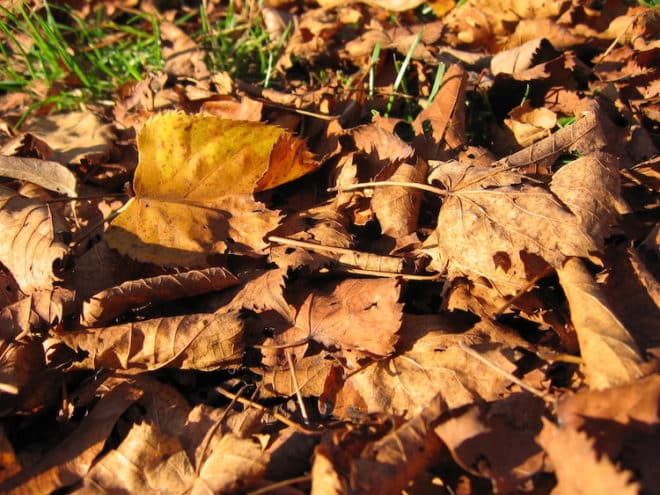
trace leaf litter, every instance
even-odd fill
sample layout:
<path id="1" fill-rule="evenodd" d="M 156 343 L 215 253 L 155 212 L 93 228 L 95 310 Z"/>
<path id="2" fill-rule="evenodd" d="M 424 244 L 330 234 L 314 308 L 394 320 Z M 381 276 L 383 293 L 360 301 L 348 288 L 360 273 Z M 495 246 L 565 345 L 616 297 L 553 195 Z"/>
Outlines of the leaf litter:
<path id="1" fill-rule="evenodd" d="M 0 490 L 4 493 L 536 493 L 658 493 L 658 374 L 659 344 L 657 188 L 657 11 L 614 1 L 602 10 L 584 3 L 471 0 L 459 3 L 379 0 L 346 5 L 337 2 L 232 4 L 233 14 L 262 23 L 279 49 L 270 53 L 263 81 L 217 70 L 207 44 L 191 33 L 203 25 L 166 5 L 148 4 L 159 25 L 164 69 L 118 89 L 111 110 L 92 101 L 80 112 L 52 112 L 47 106 L 23 120 L 23 110 L 42 92 L 0 94 L 0 197 L 0 348 Z M 227 17 L 227 4 L 203 1 L 207 21 Z M 126 7 L 105 2 L 109 15 Z"/>

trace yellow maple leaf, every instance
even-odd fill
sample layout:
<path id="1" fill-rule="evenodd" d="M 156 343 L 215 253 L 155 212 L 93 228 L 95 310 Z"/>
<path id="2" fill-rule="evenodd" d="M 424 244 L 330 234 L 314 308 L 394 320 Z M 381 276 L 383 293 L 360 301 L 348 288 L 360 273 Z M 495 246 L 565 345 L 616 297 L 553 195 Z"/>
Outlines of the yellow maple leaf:
<path id="1" fill-rule="evenodd" d="M 207 255 L 228 252 L 247 254 L 258 253 L 267 246 L 263 238 L 279 224 L 279 214 L 253 199 L 253 192 L 266 190 L 296 179 L 317 168 L 319 164 L 312 159 L 303 141 L 281 128 L 257 122 L 235 121 L 204 114 L 188 115 L 182 112 L 168 112 L 156 116 L 145 123 L 137 138 L 140 159 L 135 174 L 133 186 L 135 195 L 112 222 L 106 234 L 111 247 L 138 260 L 165 265 L 201 266 L 207 264 Z"/>

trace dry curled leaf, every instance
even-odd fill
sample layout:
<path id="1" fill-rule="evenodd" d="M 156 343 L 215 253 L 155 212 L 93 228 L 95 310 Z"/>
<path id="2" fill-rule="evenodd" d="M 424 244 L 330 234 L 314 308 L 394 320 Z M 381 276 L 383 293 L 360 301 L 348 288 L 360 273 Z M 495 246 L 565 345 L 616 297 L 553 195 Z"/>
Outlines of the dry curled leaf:
<path id="1" fill-rule="evenodd" d="M 353 361 L 361 356 L 375 355 L 384 356 L 391 354 L 398 339 L 397 333 L 401 324 L 402 304 L 398 302 L 400 295 L 400 287 L 398 282 L 392 279 L 370 280 L 353 279 L 340 282 L 330 293 L 317 295 L 313 293 L 308 296 L 298 311 L 296 318 L 296 326 L 304 330 L 310 338 L 329 348 L 338 347 L 346 358 Z"/>
<path id="2" fill-rule="evenodd" d="M 505 358 L 500 350 L 512 345 L 498 340 L 492 323 L 482 322 L 463 334 L 456 334 L 451 325 L 439 322 L 436 328 L 418 325 L 413 318 L 403 329 L 402 336 L 411 340 L 410 347 L 386 359 L 379 361 L 350 374 L 335 397 L 324 397 L 336 405 L 335 414 L 341 417 L 350 417 L 354 412 L 369 413 L 382 412 L 410 417 L 426 406 L 439 393 L 451 409 L 471 403 L 479 398 L 485 400 L 496 400 L 510 382 L 504 377 L 474 358 L 466 354 L 457 344 L 461 340 L 476 348 L 483 356 L 503 369 L 512 372 L 516 367 Z"/>
<path id="3" fill-rule="evenodd" d="M 267 246 L 263 238 L 279 224 L 279 215 L 253 199 L 252 193 L 272 188 L 297 178 L 318 167 L 304 147 L 304 142 L 280 128 L 259 123 L 227 120 L 204 114 L 190 116 L 178 111 L 158 115 L 147 122 L 138 135 L 139 162 L 133 186 L 136 196 L 125 205 L 125 210 L 114 220 L 106 233 L 108 244 L 122 253 L 140 260 L 169 265 L 198 266 L 207 264 L 208 255 L 227 252 L 258 253 Z"/>
<path id="4" fill-rule="evenodd" d="M 139 399 L 141 391 L 127 383 L 118 385 L 105 395 L 101 399 L 71 434 L 57 447 L 49 452 L 37 462 L 24 469 L 0 487 L 3 493 L 19 494 L 38 493 L 49 493 L 73 485 L 81 480 L 87 473 L 96 457 L 102 450 L 107 439 L 119 418 L 129 406 Z"/>
<path id="5" fill-rule="evenodd" d="M 69 169 L 57 162 L 32 158 L 11 157 L 0 155 L 0 176 L 13 178 L 28 181 L 50 190 L 73 197 L 77 195 L 76 191 L 77 187 L 77 178 Z"/>
<path id="6" fill-rule="evenodd" d="M 571 320 L 576 331 L 586 375 L 591 388 L 602 389 L 630 383 L 644 375 L 642 367 L 643 359 L 632 336 L 612 311 L 595 281 L 584 265 L 582 261 L 576 258 L 570 258 L 557 271 L 571 311 Z"/>
<path id="7" fill-rule="evenodd" d="M 0 224 L 4 236 L 0 242 L 0 260 L 11 273 L 23 292 L 28 294 L 40 289 L 51 289 L 60 278 L 58 274 L 63 266 L 64 258 L 68 251 L 67 246 L 60 240 L 64 226 L 58 215 L 46 204 L 38 200 L 26 198 L 17 194 L 13 190 L 0 186 Z"/>
<path id="8" fill-rule="evenodd" d="M 421 191 L 406 187 L 389 187 L 375 189 L 372 201 L 372 207 L 379 221 L 382 234 L 392 238 L 398 245 L 404 239 L 415 232 L 417 228 L 419 213 L 422 197 Z M 428 169 L 425 160 L 419 160 L 416 165 L 405 163 L 398 165 L 395 170 L 388 171 L 387 175 L 377 177 L 377 180 L 384 180 L 396 182 L 423 183 Z"/>
<path id="9" fill-rule="evenodd" d="M 467 73 L 457 63 L 448 68 L 442 79 L 442 86 L 432 103 L 418 114 L 413 124 L 416 135 L 415 142 L 415 148 L 421 151 L 422 156 L 427 159 L 442 159 L 442 154 L 448 150 L 454 150 L 467 144 L 465 132 L 465 107 L 467 79 Z"/>
<path id="10" fill-rule="evenodd" d="M 209 268 L 180 273 L 129 281 L 96 294 L 83 304 L 82 325 L 87 327 L 100 326 L 109 322 L 129 309 L 151 303 L 164 302 L 220 290 L 238 284 L 238 279 L 224 268 Z"/>
<path id="11" fill-rule="evenodd" d="M 543 454 L 539 446 L 534 442 L 534 438 L 542 428 L 540 418 L 544 410 L 544 402 L 529 394 L 518 394 L 499 401 L 488 404 L 473 405 L 455 412 L 435 427 L 435 432 L 449 449 L 457 463 L 467 471 L 482 477 L 489 478 L 498 493 L 511 493 L 522 489 L 529 480 L 543 468 Z"/>
<path id="12" fill-rule="evenodd" d="M 355 493 L 376 492 L 380 494 L 398 495 L 413 480 L 439 460 L 443 451 L 443 444 L 434 431 L 433 426 L 448 408 L 441 396 L 435 396 L 423 410 L 399 427 L 365 448 L 351 466 L 350 482 Z"/>
<path id="13" fill-rule="evenodd" d="M 427 251 L 434 259 L 434 268 L 442 270 L 446 264 L 450 276 L 467 275 L 474 278 L 482 276 L 494 282 L 503 293 L 514 293 L 545 268 L 535 257 L 540 258 L 555 268 L 561 267 L 567 257 L 574 256 L 594 259 L 615 219 L 619 185 L 614 170 L 615 162 L 598 154 L 572 162 L 555 174 L 548 190 L 537 185 L 529 184 L 524 176 L 505 168 L 472 167 L 457 163 L 443 163 L 432 172 L 431 177 L 443 183 L 450 193 L 440 211 L 437 230 L 426 240 Z"/>
<path id="14" fill-rule="evenodd" d="M 96 369 L 100 367 L 138 372 L 168 367 L 184 369 L 213 370 L 223 367 L 234 367 L 239 364 L 244 350 L 243 324 L 236 313 L 194 314 L 182 316 L 167 317 L 90 330 L 63 333 L 56 336 L 57 340 L 65 344 L 72 349 L 85 351 L 88 355 L 82 361 L 73 363 L 73 368 Z"/>
<path id="15" fill-rule="evenodd" d="M 91 111 L 61 113 L 57 114 L 31 117 L 23 127 L 24 131 L 29 132 L 46 142 L 54 152 L 52 159 L 57 162 L 65 164 L 72 163 L 80 163 L 83 159 L 93 156 L 102 156 L 108 154 L 113 140 L 113 132 L 111 126 L 103 121 Z"/>
<path id="16" fill-rule="evenodd" d="M 147 493 L 155 490 L 185 492 L 194 476 L 194 469 L 177 439 L 161 432 L 157 426 L 147 423 L 134 424 L 126 437 L 117 448 L 110 451 L 95 464 L 83 481 L 83 486 L 73 493 L 80 495 L 86 495 L 108 493 Z"/>
<path id="17" fill-rule="evenodd" d="M 640 487 L 638 483 L 632 481 L 632 472 L 621 470 L 607 457 L 596 452 L 593 441 L 584 433 L 569 427 L 559 428 L 549 421 L 543 418 L 544 427 L 537 440 L 549 456 L 556 474 L 558 483 L 553 491 L 553 495 L 600 495 L 604 493 L 614 493 L 624 495 L 639 495 Z"/>

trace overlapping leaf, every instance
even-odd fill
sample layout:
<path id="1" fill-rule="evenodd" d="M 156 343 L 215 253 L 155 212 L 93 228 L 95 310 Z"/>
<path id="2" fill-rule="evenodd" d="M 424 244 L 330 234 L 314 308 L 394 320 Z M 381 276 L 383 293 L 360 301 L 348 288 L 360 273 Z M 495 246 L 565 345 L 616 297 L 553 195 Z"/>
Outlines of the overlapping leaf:
<path id="1" fill-rule="evenodd" d="M 239 364 L 244 348 L 243 325 L 235 312 L 223 314 L 195 314 L 183 316 L 160 318 L 110 327 L 60 334 L 57 338 L 72 349 L 85 351 L 88 355 L 82 361 L 74 363 L 76 368 L 94 369 L 100 367 L 138 372 L 168 367 L 186 369 L 213 370 L 222 367 L 234 367 Z"/>
<path id="2" fill-rule="evenodd" d="M 305 149 L 304 142 L 280 128 L 256 122 L 244 122 L 221 119 L 211 115 L 189 116 L 179 111 L 158 115 L 147 122 L 138 135 L 139 163 L 134 180 L 135 197 L 130 200 L 125 209 L 112 223 L 106 234 L 109 244 L 122 253 L 143 261 L 149 261 L 167 265 L 205 265 L 210 254 L 228 252 L 251 253 L 260 252 L 266 245 L 263 238 L 279 224 L 279 215 L 254 199 L 251 193 L 272 188 L 302 176 L 317 166 Z"/>
<path id="3" fill-rule="evenodd" d="M 3 234 L 0 244 L 0 261 L 8 268 L 23 292 L 30 293 L 39 289 L 52 289 L 55 282 L 59 280 L 64 258 L 68 250 L 61 237 L 64 227 L 58 216 L 44 203 L 38 200 L 26 198 L 17 194 L 13 190 L 0 186 L 0 224 Z"/>
<path id="4" fill-rule="evenodd" d="M 570 256 L 592 258 L 602 246 L 603 238 L 609 230 L 616 214 L 616 199 L 618 195 L 618 183 L 612 180 L 615 161 L 603 159 L 599 155 L 572 162 L 556 174 L 548 190 L 538 185 L 530 184 L 519 174 L 508 170 L 494 170 L 454 163 L 444 163 L 432 172 L 451 192 L 440 210 L 437 230 L 426 241 L 427 250 L 434 259 L 434 266 L 441 270 L 447 267 L 450 276 L 467 275 L 474 277 L 483 276 L 496 283 L 503 292 L 515 292 L 543 268 L 532 257 L 537 256 L 557 268 Z"/>
<path id="5" fill-rule="evenodd" d="M 110 288 L 96 294 L 83 304 L 82 322 L 84 326 L 100 326 L 109 322 L 115 317 L 132 308 L 155 302 L 172 300 L 224 289 L 238 283 L 237 278 L 224 268 L 210 268 L 202 270 L 195 270 L 173 275 L 167 275 L 126 282 L 118 286 Z"/>

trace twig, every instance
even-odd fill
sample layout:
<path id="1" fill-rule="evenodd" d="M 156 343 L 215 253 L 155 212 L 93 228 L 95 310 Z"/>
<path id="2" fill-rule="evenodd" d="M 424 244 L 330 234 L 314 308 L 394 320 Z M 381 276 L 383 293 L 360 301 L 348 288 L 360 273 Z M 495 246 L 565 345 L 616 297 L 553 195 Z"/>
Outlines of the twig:
<path id="1" fill-rule="evenodd" d="M 576 356 L 564 353 L 559 353 L 554 351 L 550 351 L 542 349 L 539 349 L 534 352 L 539 358 L 546 361 L 555 362 L 562 362 L 579 365 L 583 364 L 583 360 L 578 356 Z"/>
<path id="2" fill-rule="evenodd" d="M 530 281 L 513 297 L 504 303 L 491 317 L 494 321 L 495 320 L 500 317 L 507 308 L 508 308 L 531 289 L 540 279 L 544 277 L 550 273 L 552 269 L 551 267 L 546 267 L 542 272 L 537 275 Z"/>
<path id="3" fill-rule="evenodd" d="M 284 110 L 291 111 L 298 114 L 311 117 L 320 120 L 329 121 L 341 119 L 341 115 L 332 115 L 324 114 L 320 113 L 288 106 L 275 103 L 269 101 L 264 99 L 259 99 L 264 105 Z"/>
<path id="4" fill-rule="evenodd" d="M 338 262 L 343 265 L 352 266 L 364 270 L 363 274 L 379 276 L 396 276 L 403 273 L 403 258 L 383 255 L 377 255 L 335 246 L 327 246 L 310 242 L 276 236 L 271 236 L 267 239 L 271 242 L 287 246 L 300 247 L 311 251 L 331 253 L 339 256 Z M 370 270 L 375 267 L 378 268 L 384 267 L 386 269 Z"/>
<path id="5" fill-rule="evenodd" d="M 78 245 L 85 239 L 91 235 L 97 228 L 102 226 L 107 222 L 109 223 L 121 213 L 126 210 L 135 197 L 131 197 L 126 203 L 106 217 L 97 222 L 91 226 L 78 238 L 70 243 L 70 247 Z"/>
<path id="6" fill-rule="evenodd" d="M 298 483 L 307 482 L 311 482 L 312 478 L 310 474 L 288 479 L 273 483 L 269 485 L 247 493 L 246 495 L 260 495 L 285 487 Z"/>
<path id="7" fill-rule="evenodd" d="M 617 36 L 605 51 L 600 57 L 592 69 L 592 71 L 600 81 L 600 76 L 596 72 L 596 68 L 602 63 L 605 58 L 614 48 L 618 43 L 623 36 L 632 26 L 639 16 L 646 12 L 642 11 L 635 15 L 624 29 Z"/>
<path id="8" fill-rule="evenodd" d="M 367 270 L 355 268 L 346 268 L 344 271 L 348 273 L 386 278 L 400 278 L 406 280 L 429 281 L 435 281 L 443 277 L 442 273 L 429 274 L 427 275 L 410 274 L 395 272 L 386 272 L 371 270 Z"/>
<path id="9" fill-rule="evenodd" d="M 288 426 L 301 433 L 309 435 L 318 435 L 322 432 L 314 430 L 308 428 L 293 421 L 287 417 L 281 414 L 271 410 L 264 406 L 258 403 L 242 397 L 237 397 L 239 396 L 217 385 L 216 389 L 219 393 L 231 399 L 235 399 L 238 403 L 269 413 L 280 422 Z"/>
<path id="10" fill-rule="evenodd" d="M 425 184 L 410 182 L 386 181 L 375 181 L 373 182 L 353 184 L 344 186 L 327 188 L 327 192 L 336 192 L 340 193 L 357 190 L 369 189 L 379 187 L 405 187 L 427 191 L 442 196 L 446 196 L 451 194 L 449 191 Z"/>
<path id="11" fill-rule="evenodd" d="M 261 349 L 287 349 L 304 345 L 308 343 L 312 339 L 309 336 L 297 341 L 292 343 L 278 344 L 257 344 L 253 345 L 254 348 Z"/>
<path id="12" fill-rule="evenodd" d="M 303 399 L 300 389 L 295 371 L 295 368 L 291 351 L 286 349 L 285 353 L 289 368 L 291 374 L 292 382 L 297 400 L 300 408 L 301 414 L 303 418 L 306 425 L 310 424 L 309 418 Z"/>
<path id="13" fill-rule="evenodd" d="M 554 400 L 542 392 L 530 386 L 515 376 L 479 354 L 477 351 L 467 345 L 463 341 L 459 341 L 458 344 L 460 348 L 473 357 L 477 359 L 505 377 L 518 385 L 525 390 L 542 399 L 547 403 L 554 404 Z"/>
<path id="14" fill-rule="evenodd" d="M 230 411 L 238 400 L 244 391 L 249 387 L 245 384 L 232 399 L 231 403 L 227 406 L 221 415 L 208 431 L 202 443 L 198 460 L 195 470 L 197 476 L 199 476 L 205 454 L 210 444 L 212 438 L 220 425 L 225 419 Z"/>
<path id="15" fill-rule="evenodd" d="M 111 193 L 109 194 L 103 194 L 83 196 L 67 197 L 54 198 L 44 201 L 45 204 L 50 204 L 54 203 L 67 202 L 81 201 L 97 199 L 114 198 L 125 197 L 129 195 L 125 193 Z"/>

